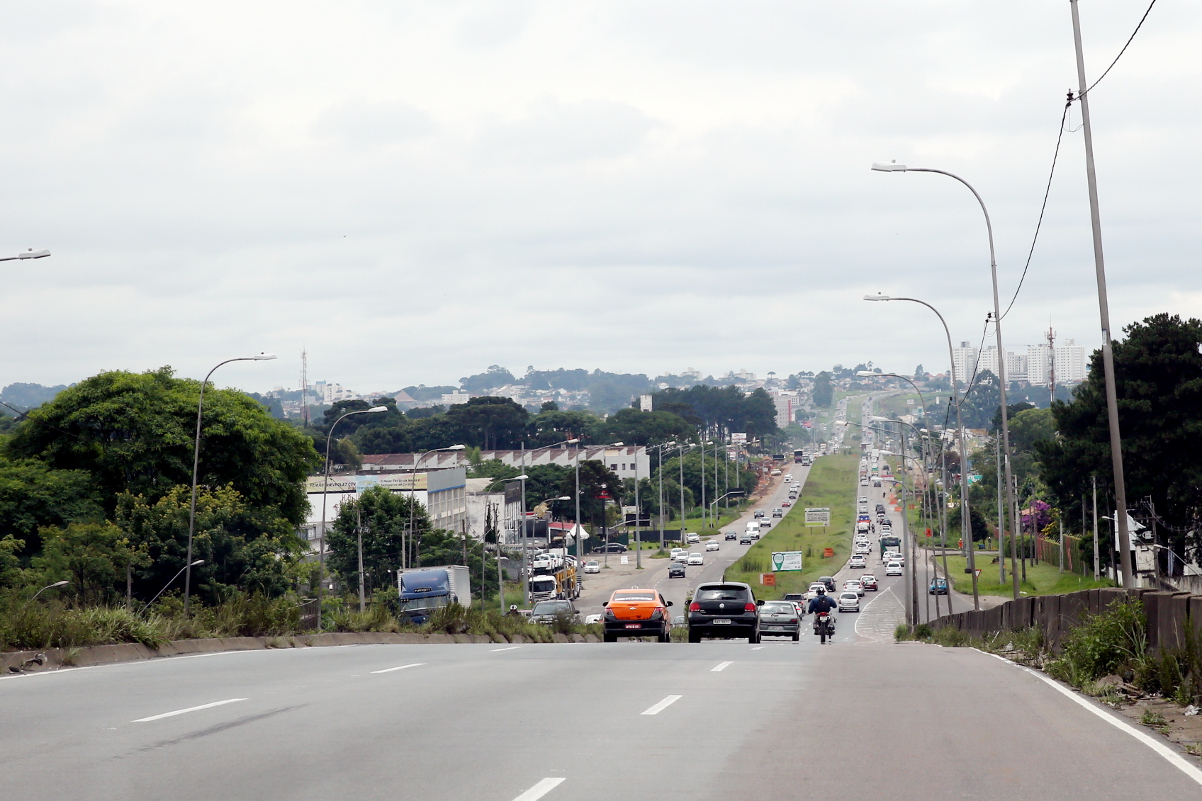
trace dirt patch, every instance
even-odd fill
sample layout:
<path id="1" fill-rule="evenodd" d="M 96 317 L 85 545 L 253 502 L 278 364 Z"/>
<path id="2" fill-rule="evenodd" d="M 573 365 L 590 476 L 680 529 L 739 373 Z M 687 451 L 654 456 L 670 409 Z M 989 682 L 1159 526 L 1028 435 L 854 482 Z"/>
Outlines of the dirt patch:
<path id="1" fill-rule="evenodd" d="M 1190 707 L 1184 708 L 1173 702 L 1159 697 L 1144 697 L 1133 700 L 1127 704 L 1111 704 L 1122 714 L 1141 726 L 1163 735 L 1189 753 L 1195 756 L 1202 756 L 1202 714 L 1186 715 Z"/>

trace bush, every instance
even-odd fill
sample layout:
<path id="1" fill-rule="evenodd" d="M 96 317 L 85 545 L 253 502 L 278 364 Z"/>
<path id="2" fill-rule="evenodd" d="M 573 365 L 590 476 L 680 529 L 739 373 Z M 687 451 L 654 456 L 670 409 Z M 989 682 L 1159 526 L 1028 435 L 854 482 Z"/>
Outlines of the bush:
<path id="1" fill-rule="evenodd" d="M 1089 617 L 1067 634 L 1063 640 L 1061 657 L 1047 662 L 1046 670 L 1049 674 L 1078 688 L 1103 676 L 1117 673 L 1129 680 L 1135 679 L 1136 668 L 1147 662 L 1146 620 L 1142 608 L 1142 602 L 1120 599 L 1112 603 L 1106 611 Z M 1148 668 L 1140 667 L 1146 677 Z"/>

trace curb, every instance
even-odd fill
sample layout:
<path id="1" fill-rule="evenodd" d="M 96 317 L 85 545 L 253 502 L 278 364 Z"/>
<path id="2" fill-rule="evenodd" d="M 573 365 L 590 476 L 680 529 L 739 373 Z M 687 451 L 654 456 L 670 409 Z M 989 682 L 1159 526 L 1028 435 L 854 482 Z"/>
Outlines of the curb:
<path id="1" fill-rule="evenodd" d="M 74 648 L 50 648 L 39 651 L 16 651 L 0 653 L 0 675 L 14 675 L 18 672 L 37 673 L 68 667 L 86 667 L 178 656 L 240 651 L 372 644 L 488 644 L 507 641 L 485 635 L 364 632 L 358 633 L 338 632 L 334 633 L 264 637 L 235 637 L 181 640 L 168 642 L 156 649 L 140 643 L 125 643 Z M 574 635 L 554 634 L 554 643 L 599 643 L 600 639 L 593 635 Z M 20 668 L 24 662 L 35 659 L 39 653 L 46 657 L 43 665 L 31 664 L 22 671 L 11 671 L 12 667 Z M 524 635 L 517 635 L 511 641 L 515 644 L 540 644 Z"/>

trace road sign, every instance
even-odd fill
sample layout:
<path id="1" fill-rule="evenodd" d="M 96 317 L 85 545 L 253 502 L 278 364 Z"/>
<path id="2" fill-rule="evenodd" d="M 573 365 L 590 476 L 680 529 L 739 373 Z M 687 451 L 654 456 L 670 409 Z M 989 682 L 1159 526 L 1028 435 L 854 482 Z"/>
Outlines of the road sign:
<path id="1" fill-rule="evenodd" d="M 772 552 L 772 563 L 775 571 L 801 571 L 803 567 L 802 551 L 789 551 L 787 552 Z"/>
<path id="2" fill-rule="evenodd" d="M 760 573 L 760 583 L 764 586 L 776 586 L 775 573 Z"/>
<path id="3" fill-rule="evenodd" d="M 831 516 L 829 508 L 805 508 L 805 527 L 826 527 L 830 525 Z"/>
<path id="4" fill-rule="evenodd" d="M 979 578 L 982 572 L 981 568 L 977 568 L 974 572 L 975 572 L 975 578 Z"/>

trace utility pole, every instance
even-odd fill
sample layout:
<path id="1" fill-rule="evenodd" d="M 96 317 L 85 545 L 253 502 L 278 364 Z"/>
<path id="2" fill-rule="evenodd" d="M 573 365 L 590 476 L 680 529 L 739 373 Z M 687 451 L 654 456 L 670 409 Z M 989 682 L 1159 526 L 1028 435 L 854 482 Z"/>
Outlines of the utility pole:
<path id="1" fill-rule="evenodd" d="M 636 569 L 641 569 L 641 509 L 639 495 L 639 457 L 637 443 L 634 449 L 635 471 L 634 487 L 635 489 L 635 511 L 636 559 Z"/>
<path id="2" fill-rule="evenodd" d="M 359 600 L 359 610 L 361 613 L 365 611 L 365 595 L 364 572 L 362 537 L 361 506 L 356 502 L 356 526 L 358 561 L 358 578 Z"/>
<path id="3" fill-rule="evenodd" d="M 1124 588 L 1134 588 L 1130 537 L 1126 517 L 1126 492 L 1117 401 L 1117 393 L 1109 314 L 1092 134 L 1077 0 L 1070 0 L 1079 88 L 1077 97 L 1081 106 L 1086 162 L 1087 187 L 1090 205 L 1093 246 L 1101 328 L 1103 364 L 1114 488 L 1116 507 L 1121 514 L 1116 514 L 1115 525 L 1119 548 Z"/>
<path id="4" fill-rule="evenodd" d="M 1097 581 L 1097 577 L 1100 567 L 1097 557 L 1097 476 L 1090 476 L 1094 483 L 1094 581 Z"/>
<path id="5" fill-rule="evenodd" d="M 1004 512 L 1002 488 L 1002 475 L 1000 455 L 1000 440 L 995 437 L 995 457 L 997 485 L 997 515 L 998 521 L 997 525 L 999 580 L 999 585 L 1004 585 L 1006 580 L 1004 550 L 1004 529 L 1003 524 Z"/>

